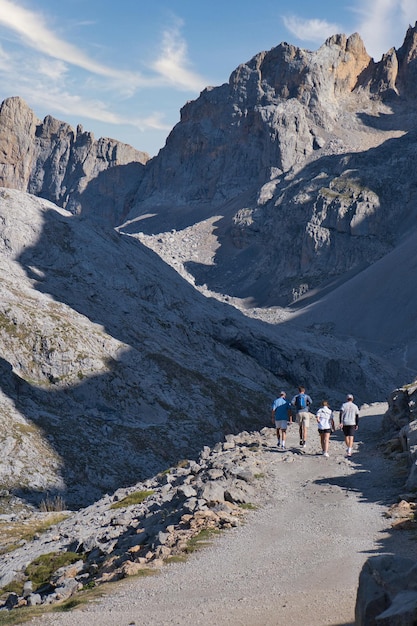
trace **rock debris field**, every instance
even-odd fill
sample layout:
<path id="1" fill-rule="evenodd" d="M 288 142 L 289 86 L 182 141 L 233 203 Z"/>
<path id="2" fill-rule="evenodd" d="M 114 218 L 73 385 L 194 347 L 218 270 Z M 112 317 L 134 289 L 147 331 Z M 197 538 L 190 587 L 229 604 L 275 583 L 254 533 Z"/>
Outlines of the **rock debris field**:
<path id="1" fill-rule="evenodd" d="M 403 488 L 405 476 L 395 462 L 383 456 L 379 444 L 382 440 L 381 420 L 387 405 L 375 404 L 361 409 L 360 425 L 351 459 L 346 458 L 342 433 L 332 434 L 329 459 L 322 457 L 315 423 L 311 425 L 306 450 L 300 451 L 297 425 L 290 425 L 287 440 L 288 451 L 278 451 L 274 429 L 270 429 L 267 444 L 263 449 L 265 470 L 256 499 L 257 509 L 249 512 L 243 525 L 224 532 L 208 546 L 190 556 L 186 562 L 167 565 L 156 576 L 129 579 L 103 589 L 104 597 L 65 614 L 46 614 L 31 621 L 32 626 L 60 625 L 65 626 L 171 626 L 176 625 L 227 626 L 328 625 L 339 626 L 353 624 L 358 577 L 363 564 L 371 555 L 392 554 L 417 558 L 417 544 L 411 531 L 392 529 L 390 520 L 385 515 L 387 508 L 398 500 Z"/>

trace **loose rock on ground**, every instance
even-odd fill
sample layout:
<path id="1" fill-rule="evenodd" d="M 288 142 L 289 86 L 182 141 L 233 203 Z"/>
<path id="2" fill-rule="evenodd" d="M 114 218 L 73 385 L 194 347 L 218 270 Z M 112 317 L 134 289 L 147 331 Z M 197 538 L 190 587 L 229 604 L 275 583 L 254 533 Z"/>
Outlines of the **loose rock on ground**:
<path id="1" fill-rule="evenodd" d="M 228 626 L 324 625 L 353 624 L 359 574 L 368 558 L 378 554 L 417 557 L 417 549 L 412 530 L 394 530 L 385 512 L 398 500 L 406 477 L 392 460 L 383 455 L 380 448 L 381 436 L 380 424 L 385 405 L 377 405 L 363 411 L 352 460 L 346 459 L 341 433 L 332 435 L 329 460 L 319 454 L 319 439 L 314 426 L 310 430 L 306 451 L 300 452 L 297 427 L 293 424 L 288 431 L 288 452 L 278 451 L 273 428 L 267 430 L 267 444 L 261 453 L 264 460 L 264 475 L 255 499 L 259 508 L 247 514 L 246 523 L 226 531 L 207 548 L 190 556 L 187 562 L 164 566 L 159 575 L 148 578 L 136 578 L 122 583 L 102 599 L 70 613 L 46 615 L 33 621 L 34 626 L 57 624 L 64 626 L 115 626 L 149 624 L 156 626 L 180 626 L 190 624 Z"/>

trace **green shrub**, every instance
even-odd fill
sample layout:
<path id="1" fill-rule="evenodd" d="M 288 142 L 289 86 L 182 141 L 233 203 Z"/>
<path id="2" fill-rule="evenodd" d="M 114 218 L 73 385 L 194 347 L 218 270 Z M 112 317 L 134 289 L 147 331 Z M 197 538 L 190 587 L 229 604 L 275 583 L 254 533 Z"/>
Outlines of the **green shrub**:
<path id="1" fill-rule="evenodd" d="M 148 491 L 142 491 L 134 492 L 130 494 L 121 500 L 114 503 L 110 506 L 111 509 L 124 508 L 133 505 L 142 503 L 144 500 L 154 494 L 153 489 Z"/>
<path id="2" fill-rule="evenodd" d="M 48 584 L 53 573 L 60 568 L 71 564 L 77 561 L 81 558 L 80 554 L 72 552 L 57 552 L 41 555 L 26 567 L 25 574 L 32 583 L 36 589 Z"/>
<path id="3" fill-rule="evenodd" d="M 53 497 L 48 496 L 42 500 L 39 507 L 42 512 L 60 512 L 66 510 L 66 505 L 64 500 L 61 496 L 57 496 Z"/>

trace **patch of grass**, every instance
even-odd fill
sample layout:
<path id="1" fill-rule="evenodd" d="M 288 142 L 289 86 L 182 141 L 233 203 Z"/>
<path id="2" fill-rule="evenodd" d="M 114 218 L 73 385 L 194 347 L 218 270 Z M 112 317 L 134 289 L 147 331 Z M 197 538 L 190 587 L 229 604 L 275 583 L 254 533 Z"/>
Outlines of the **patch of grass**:
<path id="1" fill-rule="evenodd" d="M 258 473 L 254 475 L 255 479 L 261 479 L 265 477 L 265 474 L 263 473 Z"/>
<path id="2" fill-rule="evenodd" d="M 252 503 L 241 503 L 240 505 L 239 503 L 239 508 L 246 510 L 257 510 L 258 507 Z"/>
<path id="3" fill-rule="evenodd" d="M 187 556 L 183 554 L 184 555 L 174 555 L 167 558 L 165 562 L 166 564 L 175 563 L 181 563 L 186 561 L 187 560 Z"/>
<path id="4" fill-rule="evenodd" d="M 40 556 L 28 565 L 25 570 L 25 574 L 33 583 L 36 589 L 48 584 L 53 573 L 60 568 L 71 564 L 83 557 L 80 554 L 72 552 L 53 552 Z"/>
<path id="5" fill-rule="evenodd" d="M 121 500 L 114 503 L 109 507 L 112 509 L 125 508 L 129 506 L 141 503 L 149 497 L 154 494 L 154 490 L 150 490 L 146 491 L 142 491 L 134 492 L 130 494 Z"/>
<path id="6" fill-rule="evenodd" d="M 211 538 L 214 536 L 219 535 L 221 531 L 216 528 L 210 529 L 204 529 L 202 530 L 188 541 L 185 551 L 186 555 L 192 553 L 201 548 L 211 545 Z"/>
<path id="7" fill-rule="evenodd" d="M 145 568 L 140 570 L 131 578 L 136 577 L 145 577 L 157 575 L 159 573 L 157 570 L 149 568 Z"/>
<path id="8" fill-rule="evenodd" d="M 24 582 L 21 580 L 16 580 L 12 581 L 1 590 L 2 591 L 2 595 L 4 594 L 15 593 L 20 596 L 21 596 L 23 592 Z"/>
<path id="9" fill-rule="evenodd" d="M 58 605 L 54 607 L 53 611 L 56 612 L 65 612 L 70 611 L 76 607 L 81 606 L 79 605 L 85 604 L 85 600 L 81 598 L 71 598 L 63 603 Z"/>
<path id="10" fill-rule="evenodd" d="M 14 625 L 27 623 L 33 619 L 34 617 L 42 615 L 45 609 L 42 611 L 38 609 L 34 608 L 28 608 L 24 607 L 18 610 L 6 611 L 0 611 L 0 626 L 14 626 Z"/>
<path id="11" fill-rule="evenodd" d="M 84 585 L 83 586 L 83 590 L 87 590 L 92 589 L 96 587 L 96 584 L 95 580 L 92 580 L 90 581 Z"/>
<path id="12" fill-rule="evenodd" d="M 55 514 L 48 517 L 41 522 L 34 520 L 15 523 L 4 522 L 0 522 L 0 554 L 12 551 L 21 546 L 21 541 L 32 541 L 35 536 L 44 533 L 50 528 L 68 517 L 68 515 L 62 514 Z"/>

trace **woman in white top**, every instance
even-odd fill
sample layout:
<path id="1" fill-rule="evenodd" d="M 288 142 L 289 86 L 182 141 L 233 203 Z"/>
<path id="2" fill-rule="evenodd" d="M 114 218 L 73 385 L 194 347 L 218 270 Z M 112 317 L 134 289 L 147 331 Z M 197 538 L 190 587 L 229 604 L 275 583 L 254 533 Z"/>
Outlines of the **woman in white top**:
<path id="1" fill-rule="evenodd" d="M 329 408 L 327 400 L 323 400 L 320 408 L 317 412 L 316 417 L 318 426 L 318 430 L 320 437 L 323 456 L 329 457 L 328 449 L 329 449 L 330 434 L 335 430 L 334 421 L 332 415 L 332 410 Z"/>

